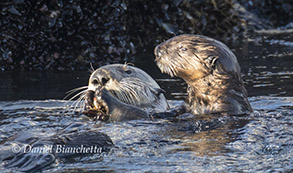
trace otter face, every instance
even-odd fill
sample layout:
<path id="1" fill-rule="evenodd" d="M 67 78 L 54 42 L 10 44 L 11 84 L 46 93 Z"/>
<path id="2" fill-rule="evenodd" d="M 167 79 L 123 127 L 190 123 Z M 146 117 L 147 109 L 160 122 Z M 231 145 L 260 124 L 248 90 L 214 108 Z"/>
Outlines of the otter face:
<path id="1" fill-rule="evenodd" d="M 140 69 L 135 67 L 121 64 L 114 64 L 101 67 L 92 73 L 90 77 L 88 87 L 88 91 L 92 91 L 94 92 L 98 90 L 105 89 L 110 92 L 113 96 L 117 98 L 124 103 L 129 104 L 143 108 L 148 108 L 157 109 L 163 111 L 167 109 L 168 105 L 164 96 L 161 94 L 163 91 L 155 81 L 147 73 Z"/>
<path id="2" fill-rule="evenodd" d="M 196 35 L 191 35 L 186 34 L 174 37 L 162 43 L 155 48 L 154 52 L 156 57 L 156 61 L 158 66 L 162 72 L 167 73 L 171 76 L 177 76 L 183 78 L 187 82 L 191 82 L 198 79 L 202 78 L 216 71 L 220 73 L 227 73 L 229 72 L 240 73 L 239 66 L 236 58 L 234 54 L 222 43 L 218 41 L 204 36 Z"/>
<path id="3" fill-rule="evenodd" d="M 104 88 L 109 91 L 116 97 L 120 98 L 123 102 L 130 104 L 135 104 L 135 103 L 131 101 L 134 100 L 130 94 L 131 92 L 127 90 L 131 88 L 133 88 L 128 81 L 138 80 L 142 78 L 137 69 L 137 68 L 126 65 L 118 64 L 111 64 L 113 65 L 109 65 L 103 66 L 98 69 L 92 73 L 89 80 L 88 89 L 89 91 L 93 91 L 100 90 L 100 88 Z M 132 92 L 137 93 L 134 89 Z"/>
<path id="4" fill-rule="evenodd" d="M 94 91 L 99 87 L 104 87 L 108 90 L 111 90 L 116 84 L 114 83 L 118 83 L 125 78 L 132 78 L 137 76 L 137 72 L 135 71 L 134 67 L 129 66 L 120 64 L 115 64 L 111 65 L 107 65 L 100 68 L 93 72 L 90 77 L 88 86 L 88 90 L 90 90 Z"/>

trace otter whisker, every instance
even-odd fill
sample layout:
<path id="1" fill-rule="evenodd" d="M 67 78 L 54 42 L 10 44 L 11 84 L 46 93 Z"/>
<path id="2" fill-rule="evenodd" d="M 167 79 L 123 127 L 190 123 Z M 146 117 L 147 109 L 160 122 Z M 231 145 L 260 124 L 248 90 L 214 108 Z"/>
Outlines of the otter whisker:
<path id="1" fill-rule="evenodd" d="M 85 96 L 85 92 L 88 90 L 83 90 L 84 88 L 85 89 L 89 87 L 87 86 L 81 86 L 83 87 L 79 87 L 71 90 L 65 93 L 69 93 L 64 97 L 64 101 L 66 99 L 68 99 L 67 102 L 68 103 L 68 102 L 73 100 L 78 97 L 81 97 L 78 99 L 83 99 Z M 67 109 L 71 109 L 69 108 L 74 107 L 74 110 L 72 111 L 75 111 L 78 103 L 78 100 L 75 101 L 69 105 L 67 104 Z M 69 99 L 68 100 L 69 96 L 70 96 L 74 94 L 76 92 L 79 91 L 79 92 L 73 96 Z M 82 90 L 82 91 L 79 90 Z"/>
<path id="2" fill-rule="evenodd" d="M 90 64 L 91 68 L 90 71 L 92 74 L 95 70 L 93 66 L 91 62 Z"/>
<path id="3" fill-rule="evenodd" d="M 125 86 L 126 88 L 126 90 L 127 88 L 130 94 L 131 96 L 132 94 L 132 96 L 135 100 L 136 104 L 138 101 L 138 96 L 134 89 L 129 85 L 129 84 Z M 128 98 L 131 100 L 131 97 Z"/>
<path id="4" fill-rule="evenodd" d="M 118 91 L 117 94 L 117 95 L 119 99 L 125 103 L 130 104 L 135 104 L 134 100 L 130 99 L 132 98 L 128 96 L 133 93 L 130 93 L 129 88 L 128 89 L 127 85 L 121 85 L 119 84 L 117 85 L 119 93 Z"/>
<path id="5" fill-rule="evenodd" d="M 118 84 L 119 90 L 123 96 L 123 100 L 125 103 L 137 105 L 138 103 L 138 101 L 137 94 L 133 88 L 133 84 L 132 86 L 131 83 L 126 83 L 122 81 L 121 81 L 119 85 Z"/>
<path id="6" fill-rule="evenodd" d="M 177 73 L 176 68 L 175 69 L 175 64 L 172 64 L 170 68 L 169 69 L 170 74 L 173 78 Z"/>
<path id="7" fill-rule="evenodd" d="M 78 91 L 82 89 L 85 89 L 89 87 L 87 86 L 83 86 L 81 87 L 75 88 L 66 92 L 66 93 L 70 93 Z"/>
<path id="8" fill-rule="evenodd" d="M 141 105 L 149 101 L 150 100 L 154 100 L 156 99 L 155 90 L 152 90 L 152 86 L 150 84 L 140 80 L 141 79 L 135 78 L 127 78 L 127 82 L 121 81 L 119 87 L 119 91 L 126 94 L 127 98 L 127 100 L 123 100 L 127 103 L 137 105 Z"/>
<path id="9" fill-rule="evenodd" d="M 83 102 L 85 98 L 86 94 L 85 93 L 82 95 L 75 101 L 73 103 L 71 106 L 75 105 L 74 106 L 73 112 L 74 111 L 78 108 L 76 107 L 79 107 L 81 105 L 83 105 L 84 108 L 85 104 L 84 106 Z"/>
<path id="10" fill-rule="evenodd" d="M 124 102 L 129 103 L 130 101 L 127 94 L 125 92 L 121 92 L 122 96 Z M 134 104 L 132 102 L 129 104 Z"/>
<path id="11" fill-rule="evenodd" d="M 71 107 L 74 107 L 75 108 L 77 104 L 77 103 L 79 100 L 80 99 L 73 101 L 73 104 L 72 102 Z"/>
<path id="12" fill-rule="evenodd" d="M 68 94 L 64 97 L 64 101 L 66 99 L 71 95 L 76 92 L 80 90 L 86 89 L 89 87 L 87 86 L 81 86 L 83 87 L 79 87 L 66 92 Z"/>
<path id="13" fill-rule="evenodd" d="M 186 58 L 182 57 L 177 51 L 177 54 L 181 59 L 182 60 L 186 62 L 187 63 L 181 63 L 183 62 L 180 63 L 177 58 L 175 62 L 174 60 L 174 66 L 178 66 L 183 69 L 187 68 L 186 67 L 185 64 L 191 63 L 187 61 Z"/>
<path id="14" fill-rule="evenodd" d="M 89 90 L 84 90 L 80 92 L 75 95 L 68 100 L 69 101 L 71 101 L 76 98 L 87 92 Z"/>
<path id="15" fill-rule="evenodd" d="M 75 98 L 79 96 L 79 98 L 72 103 L 70 107 L 74 107 L 73 110 L 74 112 L 78 106 L 82 104 L 81 103 L 84 99 L 86 95 L 87 90 L 86 90 L 84 91 L 83 91 L 77 94 L 69 100 L 67 101 L 71 101 Z"/>

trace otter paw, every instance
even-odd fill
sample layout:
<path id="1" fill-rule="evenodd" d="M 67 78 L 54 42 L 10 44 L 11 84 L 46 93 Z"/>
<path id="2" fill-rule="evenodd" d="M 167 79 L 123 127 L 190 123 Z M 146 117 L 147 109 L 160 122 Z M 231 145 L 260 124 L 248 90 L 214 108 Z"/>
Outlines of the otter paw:
<path id="1" fill-rule="evenodd" d="M 90 90 L 86 93 L 85 100 L 85 109 L 83 112 L 85 115 L 96 120 L 98 120 L 107 121 L 108 117 L 108 107 L 106 103 L 102 98 L 103 98 L 103 93 L 107 92 L 103 90 L 106 90 L 104 89 L 100 89 L 102 90 L 98 90 L 95 92 Z"/>

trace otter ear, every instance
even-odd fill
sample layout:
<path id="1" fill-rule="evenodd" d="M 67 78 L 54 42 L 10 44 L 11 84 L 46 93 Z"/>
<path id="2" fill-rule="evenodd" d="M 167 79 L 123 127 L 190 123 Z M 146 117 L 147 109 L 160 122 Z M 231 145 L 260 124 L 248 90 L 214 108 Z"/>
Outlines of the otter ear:
<path id="1" fill-rule="evenodd" d="M 208 65 L 214 69 L 215 69 L 216 63 L 219 58 L 220 57 L 213 55 L 209 55 L 211 56 L 208 56 L 205 60 Z"/>

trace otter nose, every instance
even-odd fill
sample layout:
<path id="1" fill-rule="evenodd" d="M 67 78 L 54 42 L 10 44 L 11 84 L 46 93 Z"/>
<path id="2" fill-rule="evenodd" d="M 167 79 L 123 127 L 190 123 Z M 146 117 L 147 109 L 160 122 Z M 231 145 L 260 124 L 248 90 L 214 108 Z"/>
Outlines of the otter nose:
<path id="1" fill-rule="evenodd" d="M 160 57 L 161 57 L 162 54 L 160 50 L 160 45 L 157 45 L 155 48 L 154 53 L 157 58 Z"/>
<path id="2" fill-rule="evenodd" d="M 100 80 L 100 84 L 101 82 L 102 86 L 105 86 L 106 84 L 109 80 L 109 78 L 105 77 L 101 77 Z"/>
<path id="3" fill-rule="evenodd" d="M 157 46 L 156 46 L 154 51 L 155 57 L 155 62 L 156 62 L 160 61 L 161 57 L 162 57 L 163 53 L 161 49 L 161 46 L 159 45 Z"/>
<path id="4" fill-rule="evenodd" d="M 109 78 L 100 76 L 97 78 L 92 79 L 91 83 L 94 85 L 98 85 L 105 86 L 106 84 L 109 80 Z"/>

